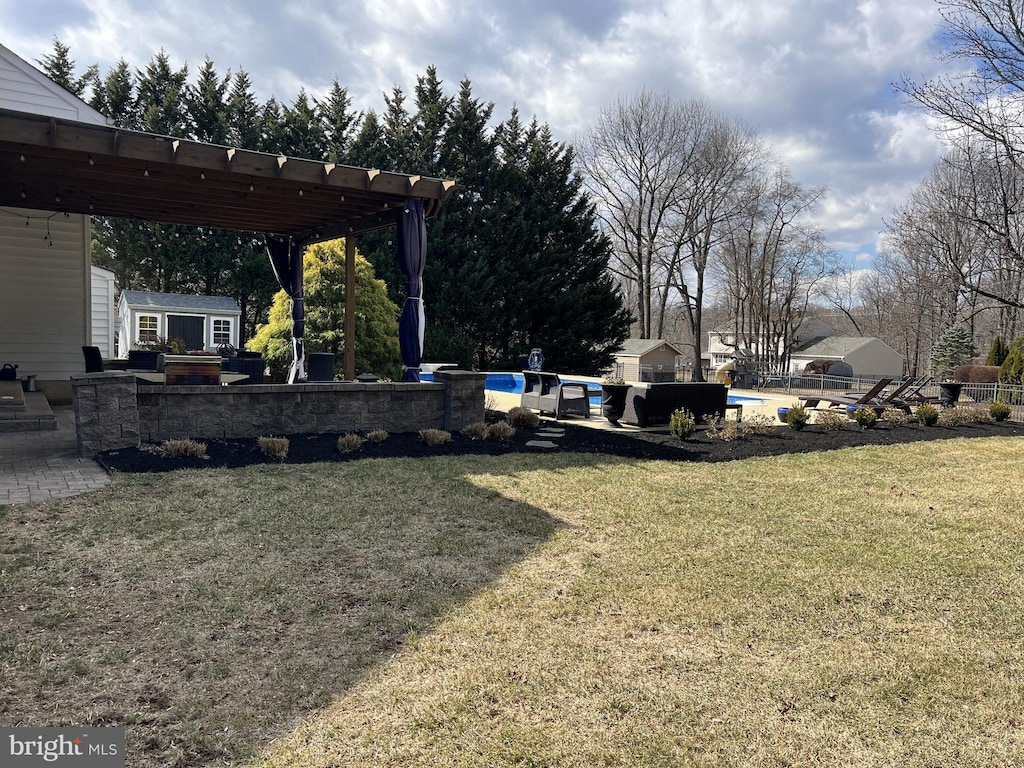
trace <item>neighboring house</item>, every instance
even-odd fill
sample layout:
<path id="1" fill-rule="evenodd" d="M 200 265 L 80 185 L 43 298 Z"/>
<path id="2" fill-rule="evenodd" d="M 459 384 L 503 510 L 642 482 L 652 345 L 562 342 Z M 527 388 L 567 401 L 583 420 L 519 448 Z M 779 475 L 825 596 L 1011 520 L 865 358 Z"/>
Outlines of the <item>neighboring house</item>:
<path id="1" fill-rule="evenodd" d="M 794 350 L 791 356 L 791 372 L 802 373 L 806 365 L 813 360 L 832 360 L 844 362 L 852 368 L 854 374 L 900 377 L 904 374 L 905 357 L 876 337 L 857 337 L 831 336 L 827 338 L 813 340 Z"/>
<path id="2" fill-rule="evenodd" d="M 99 348 L 102 356 L 109 359 L 115 357 L 115 342 L 116 326 L 114 306 L 116 293 L 115 284 L 115 276 L 113 272 L 94 265 L 91 269 L 91 345 Z"/>
<path id="3" fill-rule="evenodd" d="M 81 347 L 92 343 L 90 324 L 90 229 L 88 216 L 33 209 L 0 208 L 0 361 L 19 364 L 19 375 L 37 375 L 37 385 L 52 400 L 71 400 L 70 375 L 84 371 L 84 359 Z M 70 119 L 105 126 L 107 118 L 56 84 L 4 46 L 0 44 L 0 108 Z M 26 152 L 19 160 L 31 164 L 31 152 Z"/>
<path id="4" fill-rule="evenodd" d="M 675 381 L 676 359 L 683 354 L 676 346 L 666 340 L 638 339 L 630 339 L 625 341 L 615 357 L 616 375 L 628 381 Z"/>
<path id="5" fill-rule="evenodd" d="M 767 342 L 757 340 L 750 345 L 737 343 L 737 333 L 733 330 L 713 330 L 708 332 L 708 350 L 702 357 L 708 361 L 711 368 L 715 369 L 731 361 L 735 358 L 746 361 L 756 361 L 762 358 L 772 358 L 779 354 L 778 350 L 766 352 Z M 793 347 L 798 347 L 813 340 L 834 336 L 836 331 L 825 323 L 813 317 L 804 317 L 794 331 Z"/>
<path id="6" fill-rule="evenodd" d="M 119 355 L 127 358 L 129 349 L 138 348 L 138 342 L 149 342 L 159 339 L 181 339 L 188 350 L 204 350 L 215 351 L 221 344 L 230 344 L 238 349 L 241 311 L 235 300 L 227 297 L 207 296 L 124 290 L 118 304 L 119 330 Z"/>

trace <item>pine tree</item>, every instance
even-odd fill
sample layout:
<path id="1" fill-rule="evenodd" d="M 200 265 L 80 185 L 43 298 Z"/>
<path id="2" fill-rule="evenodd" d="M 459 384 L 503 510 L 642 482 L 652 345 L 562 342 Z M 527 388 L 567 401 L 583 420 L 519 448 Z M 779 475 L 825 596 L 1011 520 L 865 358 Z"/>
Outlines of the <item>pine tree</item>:
<path id="1" fill-rule="evenodd" d="M 994 339 L 986 360 L 985 365 L 994 366 L 1000 366 L 1009 354 L 1009 348 L 998 334 Z"/>
<path id="2" fill-rule="evenodd" d="M 303 88 L 299 93 L 291 107 L 285 107 L 283 119 L 283 153 L 290 156 L 324 161 L 329 153 L 326 131 L 318 113 L 315 103 L 311 101 Z"/>
<path id="3" fill-rule="evenodd" d="M 445 95 L 435 67 L 429 66 L 424 76 L 418 76 L 415 92 L 416 113 L 412 121 L 411 130 L 412 149 L 409 168 L 424 175 L 438 176 L 441 150 L 454 99 Z"/>
<path id="4" fill-rule="evenodd" d="M 325 127 L 325 135 L 327 146 L 327 158 L 330 162 L 347 164 L 351 144 L 355 137 L 363 114 L 352 111 L 352 101 L 346 88 L 341 87 L 337 79 L 335 79 L 325 101 L 318 105 L 321 119 Z"/>
<path id="5" fill-rule="evenodd" d="M 144 131 L 170 136 L 187 136 L 185 97 L 188 73 L 187 65 L 176 71 L 171 69 L 168 54 L 162 49 L 138 76 L 138 107 L 141 115 L 140 126 Z"/>
<path id="6" fill-rule="evenodd" d="M 113 121 L 119 128 L 134 129 L 140 127 L 137 91 L 137 81 L 127 62 L 122 58 L 107 74 L 102 80 L 96 78 L 90 104 L 95 109 Z"/>
<path id="7" fill-rule="evenodd" d="M 85 74 L 79 77 L 75 77 L 75 61 L 70 58 L 70 49 L 57 38 L 53 38 L 53 53 L 45 55 L 37 61 L 45 75 L 63 88 L 77 96 L 83 97 L 87 87 L 98 78 L 98 65 L 90 65 Z"/>
<path id="8" fill-rule="evenodd" d="M 1015 340 L 1011 346 L 1006 357 L 1001 365 L 998 380 L 1001 383 L 1019 385 L 1024 384 L 1024 335 Z"/>
<path id="9" fill-rule="evenodd" d="M 185 101 L 190 122 L 189 135 L 197 141 L 223 145 L 228 143 L 229 124 L 227 95 L 231 79 L 230 72 L 222 80 L 218 75 L 211 59 L 207 58 L 197 72 L 197 84 L 186 88 Z"/>
<path id="10" fill-rule="evenodd" d="M 261 108 L 254 94 L 248 73 L 240 69 L 233 80 L 227 102 L 227 143 L 232 146 L 252 150 L 259 150 L 261 146 Z"/>
<path id="11" fill-rule="evenodd" d="M 965 325 L 956 324 L 946 328 L 935 343 L 932 350 L 930 369 L 931 375 L 938 380 L 950 379 L 958 366 L 969 363 L 976 351 L 970 331 Z"/>

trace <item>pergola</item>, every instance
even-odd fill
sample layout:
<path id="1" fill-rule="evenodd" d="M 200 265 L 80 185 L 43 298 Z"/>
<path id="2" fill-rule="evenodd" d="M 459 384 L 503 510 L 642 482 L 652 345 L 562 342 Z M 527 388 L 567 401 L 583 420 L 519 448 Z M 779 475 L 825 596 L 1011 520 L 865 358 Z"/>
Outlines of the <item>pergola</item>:
<path id="1" fill-rule="evenodd" d="M 452 181 L 289 157 L 8 110 L 0 108 L 0 206 L 117 217 L 165 223 L 203 226 L 284 236 L 300 247 L 319 240 L 345 237 L 347 256 L 344 371 L 347 379 L 355 377 L 355 235 L 395 225 L 408 200 L 422 200 L 425 218 L 436 216 L 456 184 Z"/>

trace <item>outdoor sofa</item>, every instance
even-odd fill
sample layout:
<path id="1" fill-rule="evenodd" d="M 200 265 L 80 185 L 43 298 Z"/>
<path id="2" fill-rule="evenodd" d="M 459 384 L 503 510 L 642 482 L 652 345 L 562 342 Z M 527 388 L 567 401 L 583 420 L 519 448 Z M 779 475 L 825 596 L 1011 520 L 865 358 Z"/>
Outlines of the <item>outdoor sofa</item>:
<path id="1" fill-rule="evenodd" d="M 728 389 L 725 384 L 705 382 L 653 382 L 632 385 L 626 397 L 626 409 L 621 421 L 627 424 L 643 427 L 669 423 L 672 413 L 681 408 L 686 408 L 699 422 L 706 414 L 725 419 Z"/>

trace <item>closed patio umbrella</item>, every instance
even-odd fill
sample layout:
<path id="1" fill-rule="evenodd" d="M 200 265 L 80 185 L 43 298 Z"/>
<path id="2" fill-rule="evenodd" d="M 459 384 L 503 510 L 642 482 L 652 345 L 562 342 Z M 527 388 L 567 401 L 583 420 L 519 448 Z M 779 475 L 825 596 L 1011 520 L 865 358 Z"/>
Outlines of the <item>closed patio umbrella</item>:
<path id="1" fill-rule="evenodd" d="M 422 359 L 425 323 L 422 281 L 426 255 L 426 232 L 423 201 L 419 200 L 407 200 L 399 217 L 397 229 L 397 257 L 399 266 L 406 278 L 406 296 L 399 322 L 399 338 L 403 369 L 402 381 L 415 382 L 420 381 L 419 369 Z"/>

